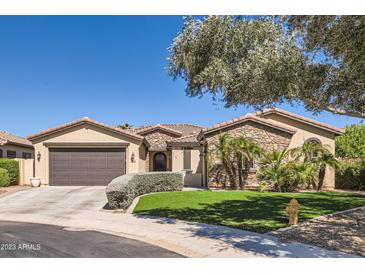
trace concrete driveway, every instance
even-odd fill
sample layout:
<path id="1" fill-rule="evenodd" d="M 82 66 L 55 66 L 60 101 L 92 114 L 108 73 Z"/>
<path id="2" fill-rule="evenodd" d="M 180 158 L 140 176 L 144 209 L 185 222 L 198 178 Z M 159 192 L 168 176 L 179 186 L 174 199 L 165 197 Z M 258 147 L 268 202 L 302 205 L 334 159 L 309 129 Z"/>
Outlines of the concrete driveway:
<path id="1" fill-rule="evenodd" d="M 156 217 L 143 217 L 111 211 L 101 210 L 106 203 L 105 187 L 43 187 L 41 188 L 34 188 L 9 195 L 0 199 L 0 220 L 5 221 L 25 222 L 60 226 L 70 230 L 75 229 L 97 231 L 140 241 L 172 251 L 188 257 L 303 257 L 318 258 L 327 257 L 331 258 L 354 257 L 350 255 L 338 252 L 330 251 L 313 246 L 296 243 L 282 243 L 276 237 L 231 228 Z"/>

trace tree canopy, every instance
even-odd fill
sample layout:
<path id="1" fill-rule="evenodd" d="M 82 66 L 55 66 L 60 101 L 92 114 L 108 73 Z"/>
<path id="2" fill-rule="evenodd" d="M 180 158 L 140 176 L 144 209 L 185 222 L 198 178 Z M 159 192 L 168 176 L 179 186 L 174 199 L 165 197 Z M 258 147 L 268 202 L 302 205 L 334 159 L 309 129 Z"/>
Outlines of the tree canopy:
<path id="1" fill-rule="evenodd" d="M 346 126 L 345 131 L 343 135 L 336 137 L 336 156 L 340 157 L 349 158 L 365 158 L 365 124 L 354 124 L 352 125 Z"/>
<path id="2" fill-rule="evenodd" d="M 227 106 L 250 105 L 260 109 L 285 102 L 293 104 L 303 103 L 307 109 L 316 113 L 326 110 L 334 113 L 365 118 L 365 16 L 268 16 L 254 17 L 232 16 L 209 16 L 202 20 L 187 16 L 180 34 L 175 38 L 170 50 L 169 65 L 168 69 L 171 76 L 185 79 L 187 86 L 186 91 L 188 96 L 201 96 L 208 91 L 217 97 L 222 94 Z"/>

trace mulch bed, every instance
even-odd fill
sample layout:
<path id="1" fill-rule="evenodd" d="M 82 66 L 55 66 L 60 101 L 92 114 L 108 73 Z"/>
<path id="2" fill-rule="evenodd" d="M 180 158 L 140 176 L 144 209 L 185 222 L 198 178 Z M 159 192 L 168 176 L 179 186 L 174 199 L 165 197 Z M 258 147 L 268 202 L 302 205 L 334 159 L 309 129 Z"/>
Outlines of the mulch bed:
<path id="1" fill-rule="evenodd" d="M 275 236 L 285 242 L 298 242 L 318 246 L 330 250 L 334 250 L 365 257 L 365 208 L 360 208 L 340 213 L 322 217 L 308 221 L 293 227 L 272 232 L 270 234 Z"/>

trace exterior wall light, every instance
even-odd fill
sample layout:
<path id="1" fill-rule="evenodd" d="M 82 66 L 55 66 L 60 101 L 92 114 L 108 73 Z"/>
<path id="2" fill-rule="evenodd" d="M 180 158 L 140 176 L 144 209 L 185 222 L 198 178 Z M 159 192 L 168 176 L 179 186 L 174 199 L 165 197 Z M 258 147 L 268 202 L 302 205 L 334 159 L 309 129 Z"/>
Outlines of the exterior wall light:
<path id="1" fill-rule="evenodd" d="M 131 157 L 131 162 L 134 163 L 135 161 L 135 154 L 136 153 L 132 152 Z"/>
<path id="2" fill-rule="evenodd" d="M 41 154 L 38 150 L 37 156 L 37 160 L 40 161 L 41 157 Z"/>

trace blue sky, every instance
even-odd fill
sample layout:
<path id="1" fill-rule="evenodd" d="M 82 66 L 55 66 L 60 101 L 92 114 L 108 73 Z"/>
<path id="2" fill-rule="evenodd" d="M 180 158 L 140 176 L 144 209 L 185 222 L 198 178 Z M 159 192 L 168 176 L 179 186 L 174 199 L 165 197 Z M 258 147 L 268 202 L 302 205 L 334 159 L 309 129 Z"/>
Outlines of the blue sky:
<path id="1" fill-rule="evenodd" d="M 173 81 L 166 71 L 168 53 L 167 49 L 181 28 L 183 20 L 182 16 L 49 16 L 42 17 L 28 16 L 9 17 L 0 16 L 0 92 L 1 96 L 0 119 L 0 129 L 24 136 L 86 116 L 111 125 L 127 122 L 137 126 L 158 123 L 191 123 L 206 126 L 255 111 L 251 108 L 226 109 L 223 104 L 213 102 L 211 97 L 193 98 L 185 96 L 185 83 L 181 80 Z M 314 116 L 300 107 L 290 107 L 283 104 L 284 109 L 340 127 L 360 120 L 324 112 L 318 116 Z"/>

